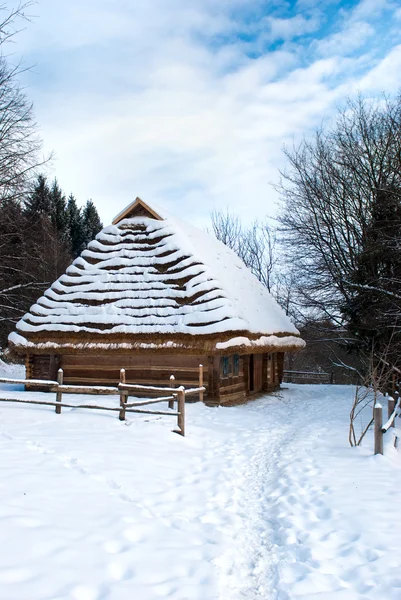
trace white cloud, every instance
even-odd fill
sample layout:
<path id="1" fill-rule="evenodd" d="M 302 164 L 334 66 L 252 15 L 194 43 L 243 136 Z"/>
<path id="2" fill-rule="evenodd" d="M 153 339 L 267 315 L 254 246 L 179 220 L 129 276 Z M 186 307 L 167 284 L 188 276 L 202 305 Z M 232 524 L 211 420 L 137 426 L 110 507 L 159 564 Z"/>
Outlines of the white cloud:
<path id="1" fill-rule="evenodd" d="M 282 163 L 282 144 L 297 139 L 317 126 L 324 115 L 330 115 L 336 102 L 359 86 L 371 90 L 374 79 L 391 87 L 396 77 L 401 52 L 395 49 L 373 65 L 366 64 L 367 56 L 343 59 L 341 50 L 352 33 L 346 28 L 336 34 L 344 39 L 328 38 L 323 58 L 314 59 L 309 49 L 294 43 L 284 50 L 247 56 L 250 45 L 259 45 L 259 39 L 244 41 L 237 38 L 242 26 L 237 14 L 249 9 L 249 1 L 178 0 L 138 2 L 102 0 L 82 0 L 79 5 L 42 0 L 39 19 L 29 27 L 22 38 L 26 59 L 38 62 L 34 73 L 26 76 L 27 92 L 35 101 L 36 112 L 47 148 L 56 150 L 55 173 L 66 192 L 73 191 L 81 202 L 92 196 L 106 223 L 137 195 L 197 221 L 205 220 L 213 207 L 230 207 L 249 220 L 275 211 L 276 195 L 268 183 L 278 179 L 278 168 Z M 319 21 L 298 16 L 292 19 L 270 18 L 271 33 L 286 40 L 313 31 Z"/>
<path id="2" fill-rule="evenodd" d="M 401 70 L 401 44 L 394 48 L 381 60 L 376 63 L 359 81 L 359 87 L 361 91 L 374 92 L 386 92 L 394 94 L 400 89 L 400 79 L 399 74 Z"/>
<path id="3" fill-rule="evenodd" d="M 352 18 L 357 21 L 367 19 L 381 15 L 385 10 L 392 10 L 395 6 L 393 2 L 388 0 L 361 0 L 356 6 L 352 13 Z"/>
<path id="4" fill-rule="evenodd" d="M 368 39 L 374 36 L 375 30 L 373 26 L 368 23 L 361 21 L 353 21 L 346 24 L 345 28 L 317 42 L 316 47 L 318 53 L 325 56 L 340 55 L 346 55 L 353 52 L 363 46 Z"/>
<path id="5" fill-rule="evenodd" d="M 269 29 L 265 36 L 273 40 L 289 40 L 314 32 L 319 28 L 320 20 L 317 15 L 306 18 L 302 14 L 298 14 L 290 18 L 282 18 L 268 17 L 263 21 L 268 27 Z"/>
<path id="6" fill-rule="evenodd" d="M 193 67 L 169 68 L 167 73 L 160 69 L 153 73 L 153 86 L 142 93 L 122 96 L 105 105 L 91 107 L 90 99 L 86 99 L 88 113 L 76 128 L 69 119 L 57 127 L 59 114 L 45 135 L 45 139 L 52 138 L 59 148 L 58 154 L 60 163 L 71 166 L 70 177 L 75 175 L 77 188 L 81 189 L 90 181 L 92 198 L 105 197 L 105 179 L 113 205 L 104 209 L 105 219 L 109 221 L 115 211 L 116 196 L 122 204 L 137 194 L 162 203 L 176 204 L 179 210 L 189 207 L 194 213 L 209 212 L 214 206 L 227 205 L 250 218 L 262 210 L 262 214 L 275 211 L 268 198 L 275 197 L 267 182 L 277 178 L 276 165 L 283 141 L 301 133 L 305 128 L 315 124 L 333 99 L 323 80 L 338 67 L 333 60 L 320 61 L 305 69 L 297 69 L 278 81 L 267 81 L 265 58 L 260 58 L 231 75 L 215 80 L 199 66 Z M 83 98 L 78 98 L 77 105 L 84 106 Z M 74 181 L 70 178 L 70 187 L 74 190 Z M 279 53 L 278 61 L 284 60 Z"/>

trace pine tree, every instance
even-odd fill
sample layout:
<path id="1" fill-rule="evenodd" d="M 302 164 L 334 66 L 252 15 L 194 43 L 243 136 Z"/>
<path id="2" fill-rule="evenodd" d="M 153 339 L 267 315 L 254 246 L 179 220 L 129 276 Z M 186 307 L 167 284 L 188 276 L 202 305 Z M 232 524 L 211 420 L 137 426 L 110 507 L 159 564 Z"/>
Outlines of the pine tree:
<path id="1" fill-rule="evenodd" d="M 53 225 L 59 233 L 61 240 L 68 243 L 69 239 L 68 219 L 66 207 L 66 198 L 55 177 L 49 194 L 50 196 L 51 220 Z"/>
<path id="2" fill-rule="evenodd" d="M 49 187 L 47 183 L 46 177 L 41 174 L 39 174 L 31 192 L 25 201 L 25 210 L 28 216 L 41 215 L 45 215 L 50 216 L 52 211 L 52 201 Z"/>
<path id="3" fill-rule="evenodd" d="M 374 346 L 377 352 L 389 352 L 388 348 L 390 344 L 396 353 L 399 345 L 398 322 L 401 316 L 401 296 L 399 292 L 401 281 L 401 194 L 399 190 L 388 188 L 377 191 L 372 208 L 372 217 L 363 239 L 363 249 L 358 258 L 355 274 L 351 283 L 351 288 L 354 292 L 353 297 L 345 308 L 345 313 L 349 319 L 349 328 L 356 338 L 355 348 L 368 350 Z M 394 365 L 398 362 L 397 357 L 392 357 Z"/>
<path id="4" fill-rule="evenodd" d="M 74 258 L 78 256 L 85 247 L 85 235 L 82 215 L 81 210 L 77 205 L 75 197 L 71 193 L 68 200 L 66 209 L 70 241 L 72 254 Z"/>
<path id="5" fill-rule="evenodd" d="M 84 240 L 85 246 L 100 232 L 103 227 L 102 223 L 99 216 L 96 208 L 92 200 L 88 200 L 83 210 L 82 216 L 83 222 L 84 236 Z"/>

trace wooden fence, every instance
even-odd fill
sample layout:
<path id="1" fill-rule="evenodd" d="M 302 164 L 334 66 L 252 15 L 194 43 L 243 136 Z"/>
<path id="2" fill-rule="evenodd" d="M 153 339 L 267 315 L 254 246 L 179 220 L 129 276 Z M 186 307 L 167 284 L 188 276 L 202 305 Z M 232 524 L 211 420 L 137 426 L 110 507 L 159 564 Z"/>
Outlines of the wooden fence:
<path id="1" fill-rule="evenodd" d="M 317 384 L 334 384 L 334 373 L 317 372 L 305 371 L 300 371 L 284 370 L 283 375 L 283 383 L 294 383 Z"/>
<path id="2" fill-rule="evenodd" d="M 186 389 L 183 385 L 174 389 L 174 376 L 170 377 L 170 387 L 140 385 L 126 383 L 125 369 L 120 369 L 120 380 L 118 387 L 63 385 L 63 369 L 58 369 L 57 381 L 47 380 L 20 379 L 0 378 L 0 383 L 27 385 L 34 387 L 47 388 L 48 391 L 57 393 L 55 402 L 40 400 L 9 398 L 0 398 L 0 402 L 6 402 L 50 406 L 54 406 L 56 414 L 61 414 L 62 408 L 94 409 L 117 412 L 121 421 L 125 420 L 126 413 L 138 413 L 160 415 L 177 416 L 178 433 L 185 437 L 185 400 L 187 396 L 198 394 L 201 401 L 205 390 L 203 383 L 203 366 L 199 364 L 199 387 Z M 63 401 L 63 394 L 112 395 L 120 395 L 119 407 L 111 407 L 88 404 L 70 404 Z M 167 394 L 162 396 L 129 402 L 128 398 L 138 392 L 165 393 Z M 169 410 L 147 410 L 139 407 L 150 405 L 168 401 Z M 174 401 L 176 401 L 178 410 L 174 411 Z"/>
<path id="3" fill-rule="evenodd" d="M 391 427 L 395 427 L 395 419 L 400 413 L 401 398 L 398 393 L 395 393 L 396 399 L 391 396 L 387 396 L 388 406 L 388 420 L 383 427 L 382 406 L 380 403 L 376 403 L 374 407 L 374 454 L 383 454 L 383 439 L 384 435 Z M 394 444 L 397 448 L 398 437 L 395 435 Z"/>

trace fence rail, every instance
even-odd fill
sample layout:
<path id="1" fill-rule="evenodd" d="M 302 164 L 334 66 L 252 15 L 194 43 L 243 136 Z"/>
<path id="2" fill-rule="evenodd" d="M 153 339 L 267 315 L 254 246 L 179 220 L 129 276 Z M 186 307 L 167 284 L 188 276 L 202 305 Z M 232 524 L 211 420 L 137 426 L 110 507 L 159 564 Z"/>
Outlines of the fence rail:
<path id="1" fill-rule="evenodd" d="M 0 383 L 19 385 L 27 385 L 31 387 L 42 387 L 56 393 L 56 401 L 51 401 L 9 398 L 0 398 L 0 402 L 6 402 L 50 406 L 54 406 L 56 414 L 61 414 L 61 408 L 94 409 L 117 412 L 121 421 L 125 420 L 126 413 L 138 413 L 160 415 L 177 416 L 178 433 L 185 437 L 185 397 L 197 393 L 202 401 L 203 394 L 206 390 L 203 384 L 203 367 L 199 364 L 199 387 L 186 389 L 182 386 L 174 388 L 174 376 L 170 376 L 170 383 L 168 387 L 145 385 L 127 384 L 125 380 L 125 369 L 120 369 L 120 381 L 117 387 L 105 386 L 95 386 L 67 385 L 63 384 L 63 370 L 59 369 L 57 375 L 57 381 L 45 380 L 0 378 Z M 120 402 L 118 407 L 109 407 L 100 405 L 84 404 L 72 404 L 63 402 L 62 394 L 105 395 L 120 395 Z M 135 396 L 134 391 L 165 392 L 167 394 L 156 398 L 150 398 L 133 402 L 128 402 L 128 397 Z M 168 401 L 169 410 L 144 410 L 140 407 L 155 404 Z M 177 410 L 173 410 L 175 400 L 177 404 Z"/>
<path id="2" fill-rule="evenodd" d="M 334 384 L 334 373 L 303 371 L 283 370 L 283 381 L 286 383 L 319 383 Z"/>

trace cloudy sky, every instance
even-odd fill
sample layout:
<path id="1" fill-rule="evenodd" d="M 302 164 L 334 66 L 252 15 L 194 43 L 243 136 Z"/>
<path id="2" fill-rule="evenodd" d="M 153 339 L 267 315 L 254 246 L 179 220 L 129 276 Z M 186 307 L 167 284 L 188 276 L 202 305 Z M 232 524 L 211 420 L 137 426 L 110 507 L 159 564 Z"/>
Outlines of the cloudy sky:
<path id="1" fill-rule="evenodd" d="M 51 176 L 56 175 L 64 191 L 74 193 L 81 204 L 92 197 L 105 224 L 138 195 L 194 222 L 205 223 L 211 210 L 228 208 L 248 220 L 276 214 L 278 198 L 270 184 L 278 181 L 278 169 L 284 165 L 282 145 L 295 143 L 327 119 L 346 96 L 361 92 L 368 96 L 383 92 L 396 93 L 401 86 L 401 4 L 399 0 L 325 1 L 309 0 L 60 0 L 40 0 L 28 11 L 35 17 L 15 39 L 14 56 L 35 67 L 22 77 L 28 97 L 34 101 L 37 121 L 47 149 L 55 153 Z"/>

